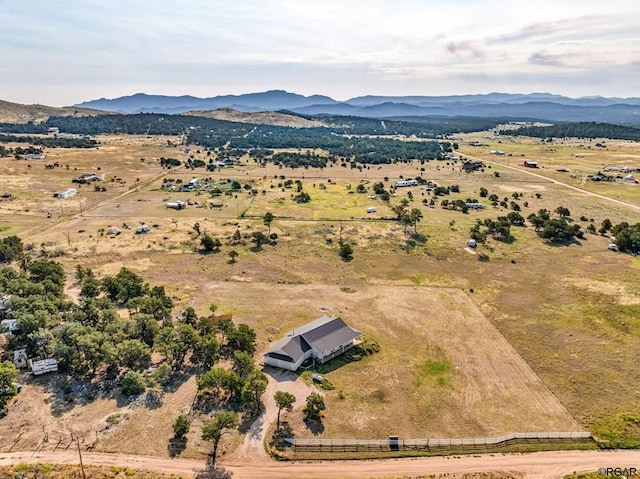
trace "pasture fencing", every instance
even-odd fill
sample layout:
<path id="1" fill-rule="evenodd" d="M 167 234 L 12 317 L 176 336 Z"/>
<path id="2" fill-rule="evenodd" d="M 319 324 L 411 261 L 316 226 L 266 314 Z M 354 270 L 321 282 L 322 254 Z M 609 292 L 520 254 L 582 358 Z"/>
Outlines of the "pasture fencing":
<path id="1" fill-rule="evenodd" d="M 593 438 L 590 432 L 532 432 L 527 433 L 513 433 L 494 438 L 408 439 L 401 439 L 394 437 L 387 439 L 302 439 L 285 438 L 284 441 L 292 448 L 294 453 L 392 453 L 417 451 L 438 453 L 457 452 L 487 452 L 514 445 L 570 445 L 593 442 Z"/>

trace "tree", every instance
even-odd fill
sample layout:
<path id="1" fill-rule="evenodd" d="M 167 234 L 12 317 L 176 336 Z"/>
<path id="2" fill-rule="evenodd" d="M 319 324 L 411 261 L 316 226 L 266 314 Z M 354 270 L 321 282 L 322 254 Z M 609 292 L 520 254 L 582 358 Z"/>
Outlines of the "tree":
<path id="1" fill-rule="evenodd" d="M 230 263 L 232 263 L 232 264 L 236 262 L 236 259 L 238 255 L 237 251 L 233 250 L 231 250 L 228 253 L 229 258 L 230 256 Z"/>
<path id="2" fill-rule="evenodd" d="M 152 379 L 157 382 L 161 386 L 166 386 L 172 373 L 172 369 L 170 365 L 166 362 L 162 362 L 151 374 Z"/>
<path id="3" fill-rule="evenodd" d="M 222 244 L 219 239 L 213 238 L 206 233 L 203 233 L 201 240 L 201 245 L 206 252 L 217 252 Z"/>
<path id="4" fill-rule="evenodd" d="M 0 362 L 0 411 L 3 411 L 10 399 L 14 397 L 18 392 L 17 385 L 17 381 L 19 374 L 19 372 L 16 367 L 12 362 L 7 360 L 8 361 Z"/>
<path id="5" fill-rule="evenodd" d="M 253 240 L 256 244 L 256 249 L 260 249 L 261 245 L 268 242 L 268 238 L 264 233 L 260 232 L 253 232 L 252 235 Z"/>
<path id="6" fill-rule="evenodd" d="M 238 417 L 236 412 L 228 410 L 220 410 L 214 414 L 213 418 L 202 427 L 202 439 L 206 441 L 212 441 L 213 445 L 212 458 L 212 467 L 215 468 L 215 464 L 219 443 L 226 429 L 235 429 L 238 425 Z"/>
<path id="7" fill-rule="evenodd" d="M 190 428 L 190 421 L 187 415 L 182 414 L 177 416 L 173 424 L 174 437 L 181 438 L 185 436 L 189 432 Z"/>
<path id="8" fill-rule="evenodd" d="M 277 429 L 280 429 L 280 414 L 283 409 L 289 412 L 291 412 L 296 401 L 296 397 L 292 394 L 288 392 L 281 391 L 277 391 L 274 395 L 274 399 L 277 407 L 278 407 L 277 423 Z"/>
<path id="9" fill-rule="evenodd" d="M 570 216 L 570 210 L 567 208 L 562 206 L 558 206 L 555 210 L 556 213 L 560 216 L 564 218 Z"/>
<path id="10" fill-rule="evenodd" d="M 350 244 L 346 242 L 342 242 L 340 245 L 339 254 L 342 259 L 346 261 L 352 259 L 353 251 L 353 250 Z"/>
<path id="11" fill-rule="evenodd" d="M 124 376 L 122 382 L 122 393 L 127 396 L 136 395 L 143 393 L 146 389 L 146 384 L 141 374 L 137 372 L 133 371 L 128 371 Z"/>
<path id="12" fill-rule="evenodd" d="M 232 357 L 234 371 L 242 378 L 246 378 L 255 368 L 255 364 L 252 355 L 244 351 L 237 351 L 237 350 L 233 352 L 233 359 Z"/>
<path id="13" fill-rule="evenodd" d="M 487 197 L 488 195 L 488 190 L 486 188 L 482 187 L 481 186 L 479 194 L 481 198 L 482 197 Z"/>
<path id="14" fill-rule="evenodd" d="M 126 368 L 139 371 L 145 369 L 151 361 L 151 351 L 147 345 L 138 339 L 127 339 L 117 345 L 117 352 L 120 365 Z"/>
<path id="15" fill-rule="evenodd" d="M 270 227 L 272 222 L 274 221 L 275 217 L 272 213 L 268 212 L 263 216 L 263 223 L 268 229 L 268 234 L 270 234 Z"/>
<path id="16" fill-rule="evenodd" d="M 17 236 L 13 235 L 2 239 L 0 243 L 0 263 L 9 263 L 19 258 L 23 251 L 23 245 L 22 240 Z"/>
<path id="17" fill-rule="evenodd" d="M 312 392 L 306 399 L 306 403 L 303 408 L 304 418 L 306 420 L 314 420 L 321 421 L 323 412 L 326 408 L 323 396 L 318 393 Z"/>
<path id="18" fill-rule="evenodd" d="M 228 344 L 232 351 L 244 351 L 252 355 L 255 351 L 256 345 L 256 332 L 246 324 L 239 324 L 238 327 L 229 332 L 227 337 L 228 339 Z"/>
<path id="19" fill-rule="evenodd" d="M 261 396 L 266 390 L 268 383 L 266 375 L 260 371 L 256 370 L 252 370 L 246 378 L 242 387 L 241 396 L 242 401 L 245 407 L 246 408 L 251 411 L 255 411 L 259 409 Z"/>
<path id="20" fill-rule="evenodd" d="M 417 235 L 417 225 L 419 221 L 423 218 L 423 215 L 420 209 L 416 208 L 412 208 L 409 213 L 410 220 L 414 227 L 414 231 Z"/>

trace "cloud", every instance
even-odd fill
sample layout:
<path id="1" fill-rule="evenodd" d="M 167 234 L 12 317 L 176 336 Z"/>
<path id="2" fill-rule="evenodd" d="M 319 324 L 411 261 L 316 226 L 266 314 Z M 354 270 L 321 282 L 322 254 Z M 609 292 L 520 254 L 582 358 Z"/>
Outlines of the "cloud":
<path id="1" fill-rule="evenodd" d="M 482 47 L 476 43 L 469 41 L 464 41 L 458 42 L 450 41 L 445 46 L 447 52 L 458 57 L 463 57 L 471 55 L 476 58 L 481 58 L 485 56 L 485 52 L 483 52 Z"/>

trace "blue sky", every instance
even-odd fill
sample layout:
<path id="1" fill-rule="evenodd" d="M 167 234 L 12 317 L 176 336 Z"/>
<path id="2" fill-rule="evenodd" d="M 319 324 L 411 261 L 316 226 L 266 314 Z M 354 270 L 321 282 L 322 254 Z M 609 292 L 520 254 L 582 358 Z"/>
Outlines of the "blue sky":
<path id="1" fill-rule="evenodd" d="M 567 95 L 640 96 L 640 3 L 636 0 L 593 1 L 531 0 L 527 3 L 503 0 L 262 0 L 184 0 L 176 3 L 163 0 L 0 0 L 0 99 L 23 103 L 38 103 L 61 106 L 101 97 L 111 98 L 141 92 L 154 94 L 208 96 L 282 89 L 307 95 L 319 93 L 342 100 L 361 95 L 435 95 L 472 93 L 545 91 Z"/>

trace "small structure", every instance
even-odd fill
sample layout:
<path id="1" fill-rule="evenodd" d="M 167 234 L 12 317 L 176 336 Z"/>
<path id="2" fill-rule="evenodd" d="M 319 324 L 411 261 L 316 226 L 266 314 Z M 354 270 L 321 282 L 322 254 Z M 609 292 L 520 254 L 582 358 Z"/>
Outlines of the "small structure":
<path id="1" fill-rule="evenodd" d="M 373 213 L 377 212 L 377 208 L 375 207 L 368 207 L 366 211 L 368 212 L 366 213 Z"/>
<path id="2" fill-rule="evenodd" d="M 39 153 L 26 153 L 28 154 L 23 154 L 22 157 L 25 160 L 40 160 L 46 158 L 45 154 Z"/>
<path id="3" fill-rule="evenodd" d="M 484 205 L 480 203 L 474 202 L 466 202 L 465 205 L 467 208 L 474 209 L 483 209 L 484 207 Z"/>
<path id="4" fill-rule="evenodd" d="M 347 325 L 340 317 L 333 317 L 323 316 L 316 320 L 306 324 L 286 334 L 284 338 L 274 343 L 264 356 L 265 364 L 287 370 L 296 371 L 306 359 L 312 358 L 322 364 L 346 351 L 355 345 L 355 341 L 362 336 L 362 332 L 356 330 Z"/>
<path id="5" fill-rule="evenodd" d="M 50 127 L 47 129 L 47 133 L 50 134 L 58 134 L 59 132 L 59 127 Z"/>
<path id="6" fill-rule="evenodd" d="M 56 358 L 49 358 L 47 359 L 38 360 L 32 359 L 28 360 L 31 370 L 34 375 L 39 375 L 44 374 L 50 372 L 58 372 L 58 364 Z"/>
<path id="7" fill-rule="evenodd" d="M 114 226 L 109 226 L 106 231 L 106 234 L 112 236 L 116 236 L 121 234 L 121 230 L 118 227 Z"/>
<path id="8" fill-rule="evenodd" d="M 526 168 L 538 168 L 538 162 L 534 161 L 526 160 L 523 162 L 523 166 Z"/>
<path id="9" fill-rule="evenodd" d="M 489 153 L 500 156 L 503 155 L 504 155 L 504 151 L 502 150 L 493 150 Z"/>
<path id="10" fill-rule="evenodd" d="M 484 163 L 482 161 L 468 160 L 469 161 L 465 161 L 462 165 L 462 170 L 466 172 L 470 172 L 479 170 L 480 169 L 485 167 Z"/>
<path id="11" fill-rule="evenodd" d="M 135 233 L 137 234 L 141 234 L 148 233 L 150 230 L 148 225 L 144 224 L 137 227 Z"/>
<path id="12" fill-rule="evenodd" d="M 17 324 L 17 320 L 15 319 L 5 319 L 1 321 L 0 322 L 0 332 L 5 333 L 12 334 L 17 330 L 19 329 Z"/>
<path id="13" fill-rule="evenodd" d="M 179 210 L 186 208 L 187 204 L 187 202 L 183 201 L 178 201 L 174 202 L 167 202 L 165 207 L 169 208 Z"/>
<path id="14" fill-rule="evenodd" d="M 467 243 L 467 246 L 471 248 L 475 248 L 477 247 L 477 243 L 475 239 L 469 239 Z"/>
<path id="15" fill-rule="evenodd" d="M 54 198 L 63 199 L 68 198 L 77 194 L 77 189 L 73 188 L 71 188 L 63 192 L 54 193 L 53 196 Z"/>
<path id="16" fill-rule="evenodd" d="M 27 358 L 26 349 L 15 349 L 14 352 L 13 357 L 13 361 L 14 365 L 18 368 L 26 368 L 27 366 Z"/>
<path id="17" fill-rule="evenodd" d="M 85 184 L 90 183 L 96 181 L 101 181 L 102 179 L 101 177 L 96 175 L 95 173 L 90 172 L 86 172 L 84 173 L 83 173 L 78 177 L 72 179 L 73 184 L 74 183 Z"/>
<path id="18" fill-rule="evenodd" d="M 405 187 L 416 186 L 418 185 L 418 181 L 414 179 L 409 179 L 411 180 L 401 180 L 396 182 L 395 186 L 398 187 Z"/>

